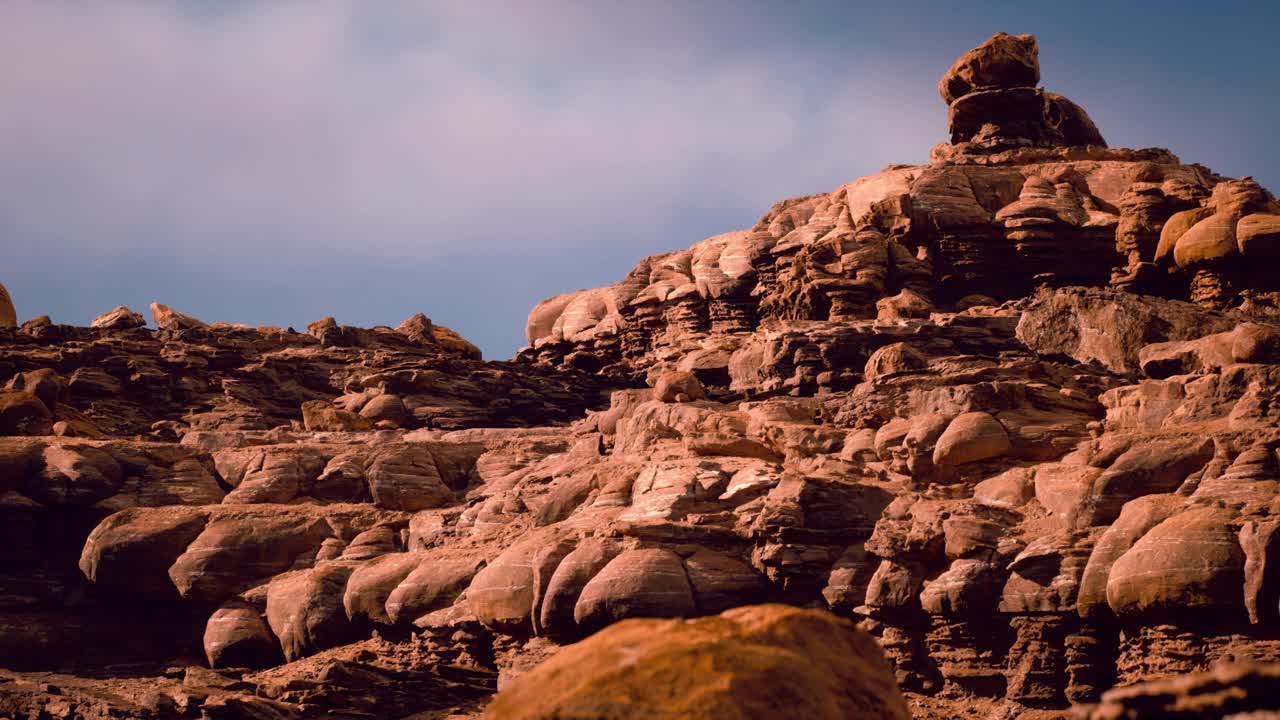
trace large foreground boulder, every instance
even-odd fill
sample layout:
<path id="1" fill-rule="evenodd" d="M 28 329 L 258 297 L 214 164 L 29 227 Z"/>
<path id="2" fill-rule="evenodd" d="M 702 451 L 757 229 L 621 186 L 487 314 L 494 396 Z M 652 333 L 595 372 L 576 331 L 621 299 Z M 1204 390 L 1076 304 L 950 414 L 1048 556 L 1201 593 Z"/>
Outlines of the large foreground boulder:
<path id="1" fill-rule="evenodd" d="M 573 718 L 720 720 L 791 717 L 813 720 L 908 718 L 909 714 L 882 650 L 870 636 L 826 612 L 776 605 L 739 607 L 719 615 L 689 621 L 636 619 L 620 622 L 582 642 L 565 649 L 500 692 L 489 708 L 488 717 L 498 720 L 568 719 Z"/>

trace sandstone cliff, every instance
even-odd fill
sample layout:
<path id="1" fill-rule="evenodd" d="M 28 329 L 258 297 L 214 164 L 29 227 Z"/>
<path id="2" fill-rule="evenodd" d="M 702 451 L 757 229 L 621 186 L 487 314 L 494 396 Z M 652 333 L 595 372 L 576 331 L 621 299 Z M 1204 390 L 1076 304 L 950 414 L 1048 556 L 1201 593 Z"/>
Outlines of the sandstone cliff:
<path id="1" fill-rule="evenodd" d="M 1162 150 L 1109 149 L 1083 108 L 1040 87 L 1035 38 L 999 34 L 958 60 L 939 82 L 952 136 L 923 167 L 892 167 L 827 194 L 779 202 L 754 226 L 643 261 L 617 285 L 546 299 L 528 316 L 528 346 L 513 363 L 483 362 L 457 337 L 416 316 L 395 329 L 313 324 L 306 333 L 207 324 L 159 305 L 154 332 L 124 307 L 81 329 L 37 321 L 1 331 L 0 495 L 7 555 L 0 590 L 0 715 L 91 717 L 441 717 L 477 715 L 499 686 L 495 717 L 594 717 L 627 711 L 713 717 L 783 714 L 1009 718 L 1262 716 L 1280 709 L 1273 687 L 1280 647 L 1280 300 L 1268 248 L 1280 235 L 1280 205 L 1252 180 L 1224 178 Z"/>

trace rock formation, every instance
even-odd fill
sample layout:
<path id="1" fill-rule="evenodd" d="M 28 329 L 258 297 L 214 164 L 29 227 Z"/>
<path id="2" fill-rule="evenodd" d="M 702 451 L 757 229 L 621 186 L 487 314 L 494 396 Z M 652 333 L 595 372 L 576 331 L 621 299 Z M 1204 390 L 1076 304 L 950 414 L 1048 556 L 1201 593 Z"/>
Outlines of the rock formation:
<path id="1" fill-rule="evenodd" d="M 548 298 L 529 313 L 527 346 L 513 363 L 484 362 L 466 341 L 418 314 L 398 327 L 352 328 L 327 317 L 300 331 L 204 323 L 156 305 L 152 331 L 123 308 L 89 329 L 36 320 L 0 332 L 0 502 L 7 559 L 0 576 L 0 715 L 175 717 L 475 716 L 498 688 L 496 718 L 586 715 L 672 712 L 691 717 L 759 717 L 764 712 L 933 718 L 1188 717 L 1273 712 L 1280 609 L 1280 304 L 1268 254 L 1280 208 L 1253 180 L 1223 178 L 1161 150 L 1110 149 L 1081 108 L 1041 88 L 1035 39 L 999 34 L 958 60 L 939 83 L 952 134 L 923 167 L 895 166 L 825 194 L 779 202 L 754 226 L 643 261 L 617 285 Z"/>
<path id="2" fill-rule="evenodd" d="M 17 319 L 15 309 L 11 298 L 6 288 L 0 283 L 0 328 L 11 328 L 17 326 Z"/>
<path id="3" fill-rule="evenodd" d="M 775 716 L 784 708 L 800 717 L 836 720 L 847 718 L 906 719 L 909 715 L 881 650 L 870 637 L 826 613 L 772 605 L 731 609 L 721 615 L 688 622 L 632 619 L 619 623 L 570 648 L 520 678 L 496 697 L 488 712 L 492 720 L 548 720 L 567 717 L 652 718 L 732 718 L 745 720 Z"/>

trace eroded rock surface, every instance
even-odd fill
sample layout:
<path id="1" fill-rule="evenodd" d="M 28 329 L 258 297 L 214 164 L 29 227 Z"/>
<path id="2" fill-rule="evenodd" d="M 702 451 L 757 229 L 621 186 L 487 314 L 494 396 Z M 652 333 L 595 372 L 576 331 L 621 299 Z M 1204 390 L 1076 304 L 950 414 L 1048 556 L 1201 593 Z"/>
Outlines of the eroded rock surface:
<path id="1" fill-rule="evenodd" d="M 1273 712 L 1266 690 L 1280 661 L 1280 303 L 1269 248 L 1276 236 L 1277 201 L 1256 183 L 1183 164 L 1167 151 L 1108 149 L 1083 109 L 1038 87 L 1039 59 L 1031 37 L 999 35 L 958 60 L 940 82 L 954 142 L 935 148 L 929 165 L 895 166 L 826 194 L 782 201 L 753 226 L 643 261 L 611 287 L 555 296 L 528 316 L 528 346 L 513 363 L 486 362 L 457 334 L 416 315 L 395 328 L 349 328 L 330 317 L 300 331 L 198 322 L 160 305 L 150 331 L 124 308 L 89 329 L 55 325 L 46 318 L 0 330 L 0 713 L 66 715 L 71 704 L 103 716 L 322 717 L 477 713 L 496 686 L 510 686 L 493 707 L 501 718 L 625 712 L 687 712 L 684 716 L 765 717 L 780 703 L 790 715 L 1026 718 L 1174 716 L 1202 711 Z M 642 709 L 653 693 L 692 684 L 705 692 L 678 692 L 660 711 Z"/>

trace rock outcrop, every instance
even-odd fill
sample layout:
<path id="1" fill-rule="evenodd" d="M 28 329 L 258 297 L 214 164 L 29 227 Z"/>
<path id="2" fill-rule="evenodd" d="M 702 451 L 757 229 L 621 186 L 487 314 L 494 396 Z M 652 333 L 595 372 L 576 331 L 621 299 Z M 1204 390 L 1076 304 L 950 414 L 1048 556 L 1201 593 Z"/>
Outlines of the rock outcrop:
<path id="1" fill-rule="evenodd" d="M 498 693 L 487 714 L 495 720 L 543 720 L 572 717 L 719 719 L 772 717 L 784 711 L 818 719 L 863 718 L 905 719 L 910 716 L 882 652 L 870 637 L 850 625 L 822 612 L 772 605 L 736 608 L 717 616 L 691 621 L 627 620 L 567 649 Z"/>
<path id="2" fill-rule="evenodd" d="M 953 135 L 920 167 L 894 166 L 825 194 L 779 202 L 755 226 L 644 260 L 616 285 L 549 298 L 529 313 L 527 346 L 513 363 L 483 362 L 471 344 L 419 314 L 396 327 L 352 328 L 327 317 L 300 331 L 203 323 L 158 306 L 152 331 L 123 308 L 87 329 L 36 319 L 0 333 L 0 510 L 7 561 L 0 568 L 0 684 L 0 714 L 134 716 L 284 717 L 477 715 L 500 682 L 494 716 L 834 716 L 1034 718 L 1265 715 L 1280 653 L 1280 304 L 1269 250 L 1280 208 L 1253 180 L 1224 178 L 1162 150 L 1108 149 L 1085 112 L 1039 86 L 1037 46 L 1030 36 L 998 35 L 958 60 L 939 83 Z"/>
<path id="3" fill-rule="evenodd" d="M 0 328 L 11 328 L 17 326 L 17 317 L 13 302 L 6 288 L 0 283 Z"/>

